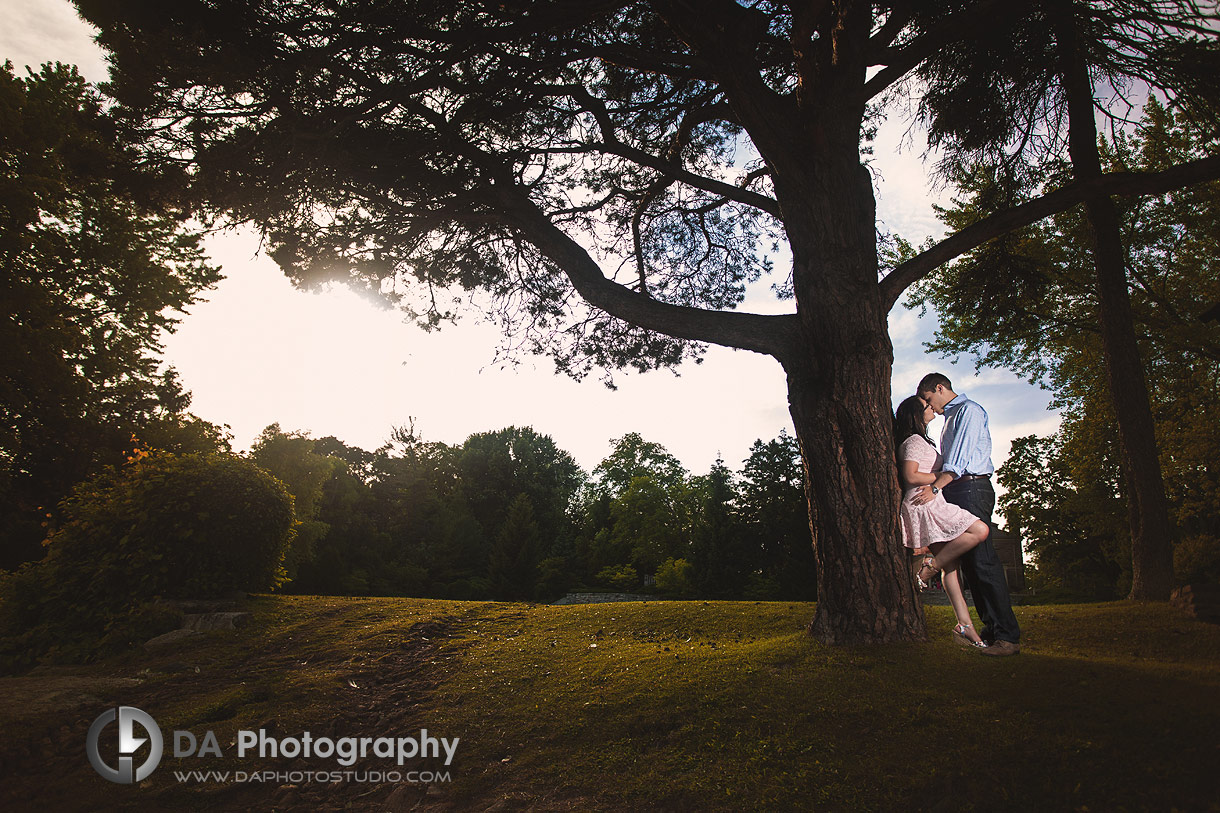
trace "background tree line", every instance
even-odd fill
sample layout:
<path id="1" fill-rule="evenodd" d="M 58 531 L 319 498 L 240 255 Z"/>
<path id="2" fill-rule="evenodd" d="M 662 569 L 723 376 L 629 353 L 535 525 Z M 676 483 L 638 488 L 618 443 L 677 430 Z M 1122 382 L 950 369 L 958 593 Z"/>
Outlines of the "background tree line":
<path id="1" fill-rule="evenodd" d="M 262 432 L 248 458 L 281 480 L 295 498 L 299 532 L 286 560 L 289 592 L 358 595 L 407 595 L 459 599 L 553 600 L 574 587 L 655 592 L 684 597 L 814 599 L 813 554 L 806 542 L 807 520 L 799 455 L 794 439 L 784 433 L 772 441 L 756 441 L 739 474 L 719 460 L 706 475 L 692 475 L 661 446 L 632 433 L 614 441 L 609 455 L 589 475 L 549 437 L 525 427 L 473 434 L 458 446 L 425 441 L 409 429 L 397 431 L 392 441 L 374 453 L 349 446 L 332 437 L 316 439 L 272 425 Z"/>

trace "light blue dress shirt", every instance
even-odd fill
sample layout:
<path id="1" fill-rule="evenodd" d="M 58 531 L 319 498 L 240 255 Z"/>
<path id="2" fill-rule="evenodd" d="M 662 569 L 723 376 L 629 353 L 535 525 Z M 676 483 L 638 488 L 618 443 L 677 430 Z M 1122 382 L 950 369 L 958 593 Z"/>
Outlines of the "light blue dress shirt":
<path id="1" fill-rule="evenodd" d="M 979 404 L 970 400 L 962 393 L 944 406 L 945 423 L 942 430 L 940 447 L 943 458 L 942 470 L 952 472 L 957 478 L 966 475 L 986 475 L 994 472 L 991 456 L 992 446 L 987 413 Z"/>

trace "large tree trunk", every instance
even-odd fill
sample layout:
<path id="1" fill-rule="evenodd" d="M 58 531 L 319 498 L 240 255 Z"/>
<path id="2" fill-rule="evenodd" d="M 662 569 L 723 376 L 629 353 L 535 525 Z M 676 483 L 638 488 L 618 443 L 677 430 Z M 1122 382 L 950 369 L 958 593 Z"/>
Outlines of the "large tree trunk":
<path id="1" fill-rule="evenodd" d="M 794 230 L 789 219 L 801 337 L 798 349 L 786 360 L 790 409 L 803 457 L 818 584 L 818 606 L 809 630 L 818 640 L 832 645 L 927 639 L 924 616 L 914 588 L 907 552 L 901 546 L 898 512 L 901 495 L 894 458 L 890 382 L 893 354 L 888 334 L 887 312 L 878 288 L 874 201 L 869 173 L 857 163 L 824 164 L 811 176 L 817 180 L 803 195 L 786 198 L 804 201 L 804 212 L 785 212 L 806 227 Z"/>
<path id="2" fill-rule="evenodd" d="M 1173 584 L 1172 535 L 1145 375 L 1135 334 L 1125 270 L 1125 254 L 1118 211 L 1109 195 L 1098 195 L 1086 200 L 1086 211 L 1092 234 L 1100 328 L 1108 376 L 1108 385 L 1119 430 L 1124 478 L 1128 485 L 1132 556 L 1132 599 L 1167 601 Z M 1085 180 L 1102 175 L 1094 113 L 1093 91 L 1070 0 L 1063 0 L 1056 22 L 1069 115 L 1069 149 L 1075 178 Z"/>
<path id="3" fill-rule="evenodd" d="M 740 3 L 679 0 L 653 0 L 653 5 L 684 41 L 701 51 L 720 81 L 731 109 L 767 163 L 792 255 L 797 317 L 778 352 L 762 348 L 780 358 L 788 377 L 790 411 L 804 461 L 814 554 L 817 562 L 818 604 L 810 632 L 828 645 L 926 639 L 925 624 L 905 552 L 900 549 L 899 488 L 893 452 L 890 395 L 892 353 L 887 324 L 888 306 L 878 282 L 875 205 L 870 174 L 860 163 L 861 126 L 869 96 L 863 89 L 872 57 L 868 40 L 874 24 L 871 3 L 795 4 L 792 46 L 797 52 L 801 84 L 795 102 L 773 91 L 759 76 L 756 50 L 738 32 L 759 24 L 763 18 Z"/>
<path id="4" fill-rule="evenodd" d="M 833 354 L 833 364 L 812 359 L 805 365 L 789 363 L 788 380 L 790 409 L 802 453 L 818 584 L 818 605 L 810 630 L 817 639 L 827 644 L 849 644 L 926 639 L 923 611 L 914 590 L 908 555 L 901 547 L 897 518 L 900 494 L 894 463 L 889 395 L 890 358 L 888 341 L 881 333 L 868 348 L 857 345 L 849 352 Z M 818 335 L 810 337 L 812 347 L 857 341 L 865 331 L 842 329 L 847 321 L 827 320 Z"/>
<path id="5" fill-rule="evenodd" d="M 1132 585 L 1129 597 L 1133 599 L 1168 601 L 1173 584 L 1172 534 L 1146 380 L 1132 322 L 1119 218 L 1112 199 L 1090 200 L 1086 205 L 1094 241 L 1100 323 L 1110 391 L 1119 430 L 1124 476 L 1129 492 L 1128 502 L 1132 552 Z"/>

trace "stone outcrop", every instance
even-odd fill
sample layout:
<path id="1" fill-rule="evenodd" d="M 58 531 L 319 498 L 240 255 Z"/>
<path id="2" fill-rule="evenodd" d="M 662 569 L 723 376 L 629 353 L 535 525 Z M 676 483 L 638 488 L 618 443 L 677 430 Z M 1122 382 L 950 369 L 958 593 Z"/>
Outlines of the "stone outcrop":
<path id="1" fill-rule="evenodd" d="M 1198 620 L 1210 623 L 1220 624 L 1220 585 L 1197 584 L 1184 586 L 1176 589 L 1171 593 L 1170 604 Z"/>
<path id="2" fill-rule="evenodd" d="M 229 630 L 236 629 L 248 623 L 250 619 L 250 612 L 208 612 L 206 613 L 192 613 L 184 614 L 183 621 L 183 628 L 199 632 L 213 630 Z"/>
<path id="3" fill-rule="evenodd" d="M 229 598 L 209 600 L 169 600 L 161 602 L 183 612 L 181 627 L 149 640 L 143 646 L 150 648 L 171 644 L 200 632 L 215 630 L 233 630 L 246 625 L 251 619 L 250 613 L 236 610 L 240 600 L 246 596 L 243 592 Z"/>
<path id="4" fill-rule="evenodd" d="M 168 645 L 197 634 L 194 630 L 183 628 L 179 628 L 155 637 L 145 642 L 144 645 L 145 649 L 153 649 L 162 646 Z"/>

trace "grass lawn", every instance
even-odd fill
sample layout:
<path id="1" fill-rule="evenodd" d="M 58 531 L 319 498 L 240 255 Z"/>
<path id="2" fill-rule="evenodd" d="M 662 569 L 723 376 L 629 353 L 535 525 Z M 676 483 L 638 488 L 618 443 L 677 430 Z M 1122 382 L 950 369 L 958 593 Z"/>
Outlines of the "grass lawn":
<path id="1" fill-rule="evenodd" d="M 552 606 L 397 599 L 261 597 L 250 600 L 255 623 L 235 632 L 209 633 L 152 653 L 134 652 L 85 667 L 58 668 L 0 681 L 0 756 L 7 769 L 0 804 L 5 810 L 327 810 L 911 810 L 1220 811 L 1220 627 L 1198 623 L 1162 605 L 1121 603 L 1019 607 L 1024 649 L 1018 657 L 989 659 L 951 643 L 949 608 L 927 608 L 932 643 L 827 649 L 803 632 L 815 609 L 809 603 L 659 602 Z M 432 736 L 461 739 L 451 766 L 427 759 L 412 766 L 449 773 L 451 781 L 428 784 L 362 782 L 178 782 L 174 770 L 335 770 L 335 760 L 235 757 L 235 732 L 261 728 L 278 737 L 408 737 L 426 727 Z M 154 775 L 136 787 L 109 784 L 92 771 L 84 756 L 85 733 L 96 715 L 119 704 L 138 706 L 155 717 L 166 737 L 166 755 Z M 214 732 L 225 756 L 205 759 L 172 756 L 171 731 Z M 355 767 L 366 770 L 396 769 L 395 762 L 369 757 Z"/>

